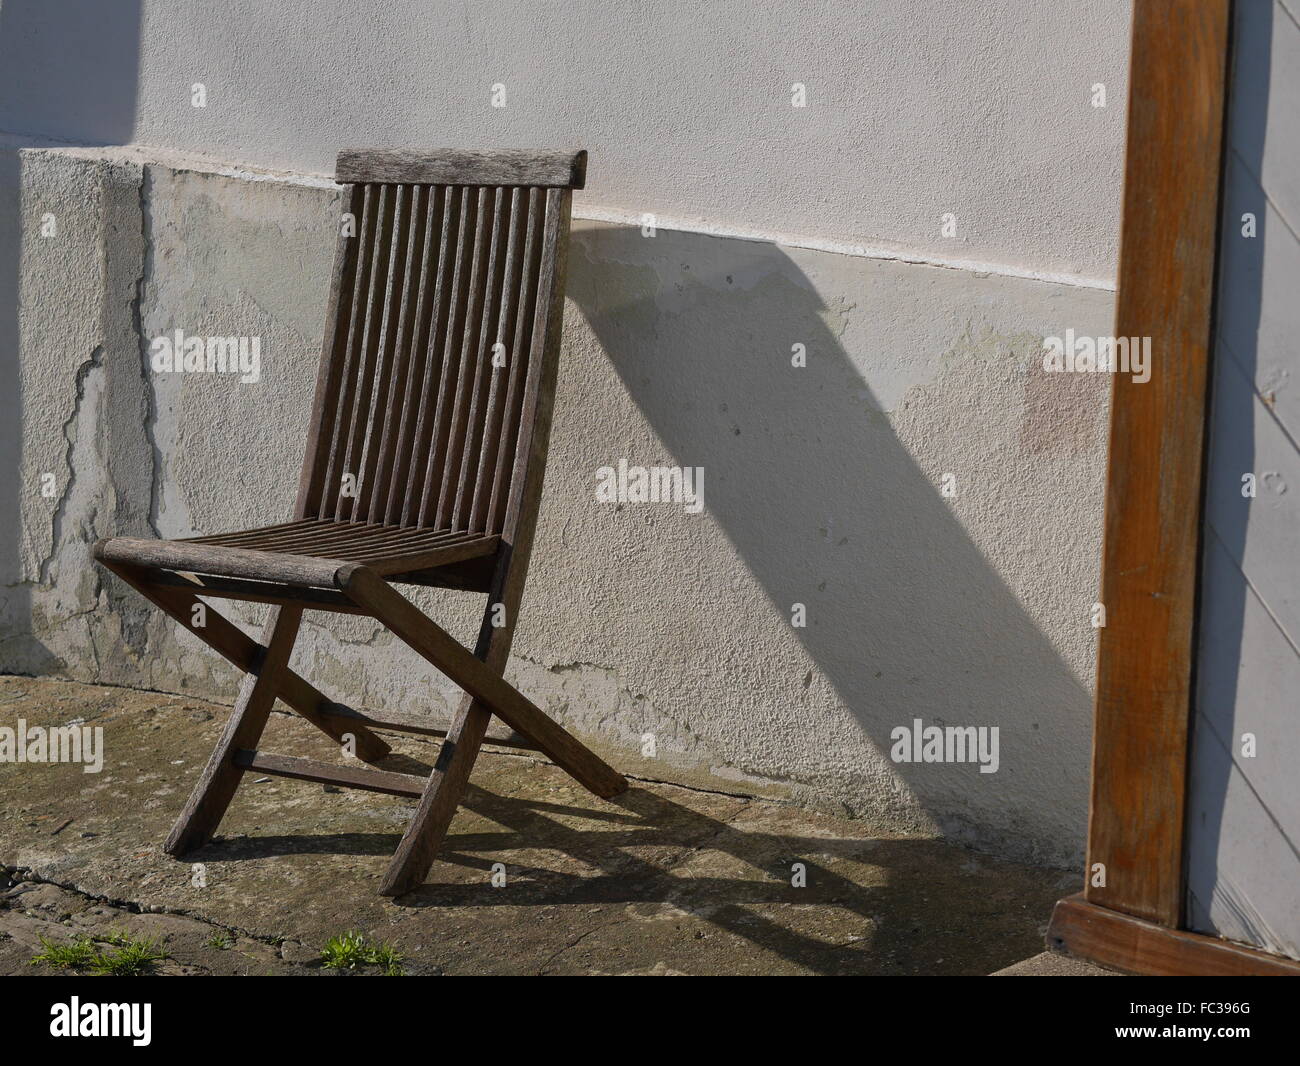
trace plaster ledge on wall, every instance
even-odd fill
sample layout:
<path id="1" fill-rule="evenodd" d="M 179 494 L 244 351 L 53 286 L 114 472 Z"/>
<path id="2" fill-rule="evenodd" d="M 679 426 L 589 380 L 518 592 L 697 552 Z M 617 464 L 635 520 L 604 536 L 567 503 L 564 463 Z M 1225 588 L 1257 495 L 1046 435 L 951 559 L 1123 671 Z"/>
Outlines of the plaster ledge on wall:
<path id="1" fill-rule="evenodd" d="M 962 271 L 979 275 L 1012 278 L 1114 292 L 1115 278 L 1100 278 L 1065 272 L 1040 271 L 1008 264 L 926 254 L 894 243 L 858 244 L 774 231 L 719 226 L 702 219 L 683 219 L 654 213 L 656 229 L 767 243 L 855 257 Z M 338 189 L 337 185 L 329 175 L 289 172 L 242 165 L 195 154 L 139 144 L 102 147 L 60 144 L 0 131 L 0 143 L 31 151 L 56 152 L 80 158 L 127 161 L 166 166 L 177 171 L 190 171 L 259 182 L 271 182 L 310 188 Z M 580 193 L 574 204 L 573 219 L 641 227 L 643 215 L 637 212 L 584 207 Z"/>

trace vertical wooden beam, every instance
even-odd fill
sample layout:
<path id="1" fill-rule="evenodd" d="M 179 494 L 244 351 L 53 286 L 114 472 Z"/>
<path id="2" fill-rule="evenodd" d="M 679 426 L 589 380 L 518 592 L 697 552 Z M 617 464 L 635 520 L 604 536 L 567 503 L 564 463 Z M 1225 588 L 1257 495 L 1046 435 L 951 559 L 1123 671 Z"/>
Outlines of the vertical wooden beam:
<path id="1" fill-rule="evenodd" d="M 1175 928 L 1181 921 L 1183 837 L 1207 383 L 1218 226 L 1230 0 L 1135 0 L 1127 149 L 1115 335 L 1152 338 L 1152 374 L 1145 384 L 1117 372 L 1114 382 L 1102 586 L 1107 625 L 1100 630 L 1086 901 Z M 1105 885 L 1092 883 L 1095 863 L 1104 866 Z"/>

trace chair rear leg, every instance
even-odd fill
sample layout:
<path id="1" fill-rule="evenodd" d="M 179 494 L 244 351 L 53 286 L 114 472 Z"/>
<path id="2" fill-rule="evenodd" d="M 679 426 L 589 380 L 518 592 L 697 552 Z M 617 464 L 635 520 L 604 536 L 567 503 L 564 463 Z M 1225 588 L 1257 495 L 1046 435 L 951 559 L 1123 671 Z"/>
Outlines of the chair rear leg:
<path id="1" fill-rule="evenodd" d="M 260 664 L 246 676 L 235 708 L 201 777 L 163 847 L 168 854 L 179 856 L 203 846 L 212 838 L 234 795 L 243 773 L 232 761 L 236 750 L 256 747 L 272 709 L 300 627 L 303 609 L 295 607 L 276 607 L 265 628 L 266 652 Z"/>
<path id="2" fill-rule="evenodd" d="M 491 710 L 477 701 L 465 696 L 444 741 L 417 810 L 407 828 L 386 872 L 379 891 L 381 895 L 396 896 L 412 890 L 424 882 L 467 787 L 470 772 L 479 752 L 492 717 Z"/>

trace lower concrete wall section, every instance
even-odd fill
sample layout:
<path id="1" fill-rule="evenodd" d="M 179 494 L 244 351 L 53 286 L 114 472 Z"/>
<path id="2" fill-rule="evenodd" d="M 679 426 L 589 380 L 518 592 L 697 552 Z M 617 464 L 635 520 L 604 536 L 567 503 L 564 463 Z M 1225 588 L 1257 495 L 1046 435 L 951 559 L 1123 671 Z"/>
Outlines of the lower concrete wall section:
<path id="1" fill-rule="evenodd" d="M 545 708 L 634 775 L 779 796 L 869 819 L 887 830 L 939 832 L 1012 857 L 1069 865 L 1082 855 L 1108 382 L 1103 375 L 1044 373 L 1040 358 L 1044 335 L 1109 333 L 1110 293 L 719 237 L 577 221 L 573 241 L 559 401 L 535 561 L 509 675 Z M 338 202 L 336 187 L 319 179 L 246 172 L 141 149 L 12 148 L 0 152 L 0 339 L 3 343 L 4 460 L 2 669 L 232 699 L 237 675 L 88 559 L 89 544 L 109 534 L 184 536 L 282 520 L 292 507 L 319 349 Z M 334 697 L 359 707 L 421 709 L 445 719 L 457 691 L 372 622 L 313 614 L 296 653 L 297 666 Z M 184 335 L 258 338 L 259 375 L 158 373 L 150 366 L 152 340 Z M 703 467 L 703 504 L 602 500 L 600 467 Z M 984 762 L 898 760 L 914 723 L 984 728 Z M 461 594 L 425 593 L 415 597 L 465 640 L 474 633 L 482 601 Z M 233 615 L 252 632 L 265 609 L 245 604 Z"/>

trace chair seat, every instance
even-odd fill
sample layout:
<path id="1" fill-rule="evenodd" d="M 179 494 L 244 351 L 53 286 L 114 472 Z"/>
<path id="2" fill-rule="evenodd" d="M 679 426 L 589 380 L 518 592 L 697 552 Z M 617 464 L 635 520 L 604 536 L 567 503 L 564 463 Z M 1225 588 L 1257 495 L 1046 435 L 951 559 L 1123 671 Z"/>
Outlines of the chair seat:
<path id="1" fill-rule="evenodd" d="M 118 537 L 99 542 L 94 555 L 104 561 L 198 574 L 284 582 L 298 586 L 332 588 L 339 568 L 352 564 L 363 564 L 381 575 L 405 574 L 495 554 L 501 539 L 497 536 L 469 532 L 334 521 L 330 519 L 306 519 L 278 525 L 178 540 L 158 540 Z"/>

